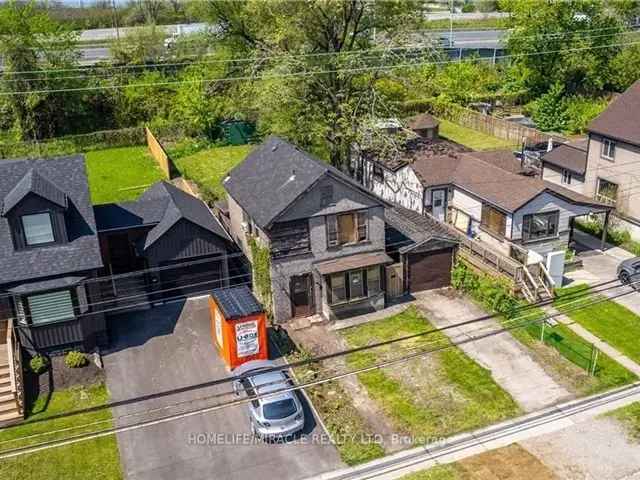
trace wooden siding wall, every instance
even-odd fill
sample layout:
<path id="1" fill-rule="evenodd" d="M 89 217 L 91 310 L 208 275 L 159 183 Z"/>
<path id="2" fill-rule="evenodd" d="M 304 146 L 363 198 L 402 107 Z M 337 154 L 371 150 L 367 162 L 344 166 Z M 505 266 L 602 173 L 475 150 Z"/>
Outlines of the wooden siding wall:
<path id="1" fill-rule="evenodd" d="M 184 219 L 177 223 L 166 233 L 147 249 L 146 256 L 151 264 L 159 264 L 165 262 L 209 255 L 223 254 L 227 252 L 227 242 L 215 234 Z"/>
<path id="2" fill-rule="evenodd" d="M 297 254 L 311 252 L 310 243 L 309 221 L 306 219 L 276 223 L 273 228 L 269 231 L 269 235 L 271 242 L 271 252 L 274 257 L 285 256 L 291 254 Z"/>
<path id="3" fill-rule="evenodd" d="M 155 160 L 167 178 L 171 178 L 172 169 L 171 161 L 163 146 L 153 134 L 149 128 L 145 127 L 145 132 L 148 149 Z"/>

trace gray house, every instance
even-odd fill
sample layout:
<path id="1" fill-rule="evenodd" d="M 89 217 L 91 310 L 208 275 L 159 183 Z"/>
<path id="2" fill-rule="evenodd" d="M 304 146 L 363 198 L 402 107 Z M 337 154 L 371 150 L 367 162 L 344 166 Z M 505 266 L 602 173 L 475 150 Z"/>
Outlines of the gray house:
<path id="1" fill-rule="evenodd" d="M 228 195 L 228 220 L 232 237 L 251 260 L 250 237 L 270 250 L 273 317 L 277 323 L 291 318 L 318 314 L 330 320 L 383 308 L 385 304 L 384 266 L 393 261 L 385 251 L 385 208 L 388 204 L 359 185 L 349 177 L 279 138 L 270 137 L 229 174 L 223 183 Z"/>
<path id="2" fill-rule="evenodd" d="M 92 312 L 91 304 L 100 300 L 100 293 L 86 280 L 96 276 L 99 269 L 103 266 L 94 215 L 90 200 L 84 157 L 80 155 L 44 160 L 3 160 L 0 164 L 0 199 L 2 206 L 0 213 L 0 325 L 15 317 L 22 345 L 29 350 L 56 349 L 80 346 L 89 349 L 106 342 L 106 327 L 103 313 Z"/>

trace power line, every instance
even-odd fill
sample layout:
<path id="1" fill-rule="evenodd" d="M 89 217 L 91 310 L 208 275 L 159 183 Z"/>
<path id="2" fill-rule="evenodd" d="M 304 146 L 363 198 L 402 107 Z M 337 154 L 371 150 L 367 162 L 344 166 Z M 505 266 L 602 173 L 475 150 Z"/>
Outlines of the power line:
<path id="1" fill-rule="evenodd" d="M 317 363 L 338 357 L 382 347 L 413 339 L 425 337 L 434 333 L 440 333 L 446 330 L 452 329 L 489 320 L 502 315 L 496 313 L 421 332 L 348 349 L 275 367 L 264 372 L 279 371 L 303 366 L 313 363 Z M 148 395 L 142 398 L 126 400 L 57 415 L 38 420 L 31 423 L 39 423 L 115 407 L 166 396 L 218 385 L 241 379 L 242 375 L 228 378 L 224 378 L 176 389 L 171 391 Z M 562 305 L 566 306 L 581 301 L 586 297 L 602 293 L 603 291 L 626 286 L 627 285 L 618 285 L 600 290 L 594 290 L 593 288 L 611 283 L 618 282 L 618 280 L 611 280 L 597 285 L 588 290 L 582 290 L 568 294 L 562 299 L 570 300 Z M 510 325 L 532 315 L 537 315 L 541 312 L 536 310 L 543 302 L 536 304 L 527 305 L 516 310 L 516 312 L 533 310 L 531 312 L 511 319 L 503 323 L 503 325 Z M 219 397 L 228 394 L 224 393 L 186 401 L 187 404 Z M 549 314 L 543 319 L 534 319 L 534 323 L 545 320 L 562 314 Z M 116 420 L 134 415 L 144 414 L 146 410 L 141 412 L 117 417 Z M 159 408 L 168 409 L 186 402 L 179 402 Z M 404 351 L 410 351 L 420 347 L 410 347 Z M 585 308 L 590 305 L 581 305 L 577 308 Z M 604 298 L 597 302 L 605 301 L 611 298 Z M 633 282 L 628 286 L 632 286 L 639 282 Z M 482 330 L 477 329 L 469 333 Z"/>
<path id="2" fill-rule="evenodd" d="M 525 322 L 491 331 L 483 334 L 424 351 L 419 351 L 408 355 L 352 370 L 325 378 L 297 385 L 293 385 L 264 394 L 249 395 L 245 398 L 221 403 L 159 418 L 145 421 L 130 425 L 110 428 L 96 432 L 81 434 L 62 439 L 50 441 L 0 452 L 0 459 L 11 458 L 44 450 L 77 443 L 119 433 L 131 431 L 220 410 L 265 398 L 269 398 L 282 393 L 297 391 L 344 378 L 349 376 L 356 375 L 402 363 L 433 353 L 477 341 L 524 327 L 528 325 L 543 322 L 566 313 L 559 312 L 554 314 L 548 315 L 543 318 Z M 580 305 L 578 309 L 584 308 L 635 292 L 634 289 L 614 297 L 599 299 L 586 305 Z M 266 370 L 265 372 L 295 368 L 296 363 Z M 251 375 L 229 377 L 226 382 L 234 381 Z"/>
<path id="3" fill-rule="evenodd" d="M 335 73 L 352 73 L 372 71 L 384 71 L 402 68 L 414 68 L 426 65 L 435 65 L 453 63 L 459 63 L 460 59 L 441 61 L 417 62 L 384 66 L 374 66 L 350 68 L 341 68 L 326 70 L 295 72 L 284 74 L 250 75 L 235 77 L 222 77 L 218 78 L 139 83 L 113 85 L 91 86 L 62 89 L 48 89 L 0 92 L 0 96 L 10 96 L 15 95 L 74 92 L 104 90 L 115 90 L 125 88 L 134 88 L 160 86 L 171 86 L 176 85 L 220 82 L 224 83 L 236 81 L 251 81 L 266 80 L 278 78 L 291 78 L 312 76 Z M 510 54 L 497 56 L 490 58 L 479 58 L 474 61 L 493 61 L 498 59 L 523 57 L 591 50 L 640 44 L 640 41 L 594 46 L 577 47 L 568 49 L 552 50 L 519 54 Z"/>

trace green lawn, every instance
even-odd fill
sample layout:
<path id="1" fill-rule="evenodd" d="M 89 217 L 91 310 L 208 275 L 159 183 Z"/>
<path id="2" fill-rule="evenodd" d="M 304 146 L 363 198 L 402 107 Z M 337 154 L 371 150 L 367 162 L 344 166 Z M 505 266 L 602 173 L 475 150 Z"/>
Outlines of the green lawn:
<path id="1" fill-rule="evenodd" d="M 640 317 L 625 307 L 611 300 L 606 301 L 568 312 L 567 316 L 587 329 L 592 333 L 636 362 L 640 362 Z M 554 304 L 560 311 L 565 311 L 570 307 L 572 308 L 589 303 L 596 299 L 604 299 L 602 295 L 590 295 L 577 301 L 573 300 L 570 306 L 563 307 L 568 301 L 566 297 L 579 291 L 588 291 L 589 287 L 584 284 L 558 290 L 558 296 Z"/>
<path id="2" fill-rule="evenodd" d="M 500 139 L 486 134 L 451 122 L 447 120 L 441 119 L 440 122 L 439 132 L 441 136 L 475 150 L 492 150 L 513 148 L 515 146 L 512 142 Z"/>
<path id="3" fill-rule="evenodd" d="M 459 349 L 454 347 L 411 360 L 402 365 L 397 365 L 360 374 L 359 379 L 397 429 L 418 438 L 432 439 L 479 427 L 512 417 L 520 413 L 520 409 L 510 395 L 494 382 L 490 372 L 477 364 Z M 342 330 L 342 334 L 351 347 L 362 346 L 377 341 L 386 340 L 430 330 L 434 327 L 413 306 L 400 314 L 381 320 Z M 441 333 L 436 333 L 376 349 L 351 354 L 346 358 L 350 368 L 361 368 L 377 363 L 391 354 L 394 358 L 412 348 L 433 348 L 433 341 L 439 345 L 448 344 L 450 340 Z"/>
<path id="4" fill-rule="evenodd" d="M 217 147 L 204 150 L 197 153 L 179 158 L 175 160 L 176 167 L 181 173 L 181 175 L 196 182 L 201 189 L 203 194 L 210 199 L 224 197 L 224 191 L 222 185 L 222 181 L 230 170 L 243 160 L 253 148 L 253 145 L 241 145 L 239 146 L 231 146 Z"/>
<path id="5" fill-rule="evenodd" d="M 26 422 L 20 425 L 0 430 L 0 452 L 49 440 L 68 437 L 72 435 L 105 429 L 112 426 L 110 409 L 106 409 L 80 415 L 34 423 L 37 420 L 42 420 L 57 414 L 104 404 L 108 401 L 109 396 L 104 384 L 97 384 L 89 387 L 77 387 L 53 393 L 48 404 L 43 396 L 39 397 L 33 406 Z M 117 443 L 114 435 L 47 450 L 0 461 L 0 478 L 8 480 L 75 480 L 114 480 L 122 478 Z M 37 435 L 50 431 L 83 425 L 102 420 L 107 422 L 55 434 L 36 437 L 27 440 L 11 441 L 27 436 Z"/>
<path id="6" fill-rule="evenodd" d="M 621 422 L 627 431 L 632 440 L 636 442 L 640 442 L 640 402 L 636 402 L 608 413 L 607 416 L 614 418 Z"/>
<path id="7" fill-rule="evenodd" d="M 165 177 L 149 153 L 146 146 L 116 148 L 87 152 L 86 157 L 89 182 L 92 204 L 98 204 L 134 200 L 144 191 L 146 187 Z"/>

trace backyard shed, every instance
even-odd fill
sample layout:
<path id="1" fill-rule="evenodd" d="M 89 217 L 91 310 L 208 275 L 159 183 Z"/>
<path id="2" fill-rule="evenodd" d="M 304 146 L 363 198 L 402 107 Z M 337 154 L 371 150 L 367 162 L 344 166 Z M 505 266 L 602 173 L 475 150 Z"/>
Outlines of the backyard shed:
<path id="1" fill-rule="evenodd" d="M 265 311 L 248 287 L 243 285 L 235 287 L 219 289 L 212 291 L 209 301 L 211 318 L 211 331 L 213 343 L 229 369 L 233 369 L 246 362 L 253 360 L 268 360 L 268 346 Z"/>

